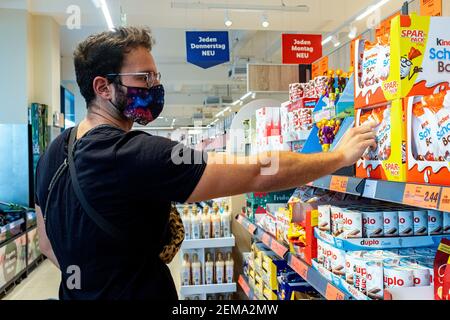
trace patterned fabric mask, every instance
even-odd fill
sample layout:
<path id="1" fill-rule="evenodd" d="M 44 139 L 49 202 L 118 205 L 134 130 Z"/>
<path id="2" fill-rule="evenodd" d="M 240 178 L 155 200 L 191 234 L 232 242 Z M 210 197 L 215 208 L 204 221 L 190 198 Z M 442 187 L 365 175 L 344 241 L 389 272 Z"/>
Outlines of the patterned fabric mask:
<path id="1" fill-rule="evenodd" d="M 158 118 L 162 111 L 164 106 L 164 99 L 165 93 L 163 85 L 159 85 L 148 88 L 133 87 L 122 85 L 127 88 L 125 107 L 120 108 L 110 101 L 116 108 L 124 114 L 124 116 L 139 124 L 144 126 Z"/>

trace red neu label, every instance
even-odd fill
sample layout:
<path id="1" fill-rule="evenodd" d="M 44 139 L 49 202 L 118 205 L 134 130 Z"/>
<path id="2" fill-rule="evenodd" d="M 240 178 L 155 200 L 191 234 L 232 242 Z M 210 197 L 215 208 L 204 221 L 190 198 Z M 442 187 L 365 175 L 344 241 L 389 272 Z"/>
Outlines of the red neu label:
<path id="1" fill-rule="evenodd" d="M 282 60 L 283 64 L 311 64 L 317 60 L 322 57 L 322 35 L 302 34 L 282 34 Z"/>

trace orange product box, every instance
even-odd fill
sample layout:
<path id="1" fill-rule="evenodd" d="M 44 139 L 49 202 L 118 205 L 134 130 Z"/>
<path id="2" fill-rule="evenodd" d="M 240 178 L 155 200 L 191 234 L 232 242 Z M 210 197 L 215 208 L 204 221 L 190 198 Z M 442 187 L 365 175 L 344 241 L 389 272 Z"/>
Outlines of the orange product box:
<path id="1" fill-rule="evenodd" d="M 377 144 L 377 149 L 368 149 L 358 161 L 356 165 L 356 176 L 362 178 L 381 179 L 391 181 L 402 182 L 406 182 L 406 123 L 404 103 L 402 99 L 398 99 L 370 107 L 362 108 L 356 110 L 355 121 L 357 127 L 371 121 L 378 124 L 375 128 Z"/>

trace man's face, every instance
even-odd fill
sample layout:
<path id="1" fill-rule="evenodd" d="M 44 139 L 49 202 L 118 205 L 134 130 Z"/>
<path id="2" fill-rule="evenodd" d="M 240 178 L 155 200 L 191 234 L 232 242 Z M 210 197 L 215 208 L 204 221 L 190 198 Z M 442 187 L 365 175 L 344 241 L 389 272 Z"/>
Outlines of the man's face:
<path id="1" fill-rule="evenodd" d="M 158 71 L 153 57 L 149 50 L 143 47 L 139 47 L 131 50 L 129 53 L 125 54 L 122 67 L 119 73 L 127 74 L 132 73 L 150 73 L 156 75 Z M 120 110 L 124 108 L 126 103 L 126 94 L 127 90 L 125 86 L 147 88 L 148 86 L 145 75 L 125 75 L 123 76 L 119 76 L 120 83 L 124 85 L 124 87 L 116 83 L 110 83 L 111 89 L 115 98 L 115 104 L 119 106 Z M 154 82 L 150 85 L 155 86 L 160 84 L 158 80 L 154 80 Z"/>

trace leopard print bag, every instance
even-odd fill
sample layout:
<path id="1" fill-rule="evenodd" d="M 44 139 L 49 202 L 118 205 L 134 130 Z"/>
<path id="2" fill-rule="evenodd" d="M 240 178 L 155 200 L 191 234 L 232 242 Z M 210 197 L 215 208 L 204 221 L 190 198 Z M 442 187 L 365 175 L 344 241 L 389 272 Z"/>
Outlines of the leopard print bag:
<path id="1" fill-rule="evenodd" d="M 162 261 L 167 264 L 171 262 L 178 252 L 184 239 L 185 235 L 184 227 L 179 213 L 176 207 L 172 203 L 170 212 L 169 223 L 169 236 L 170 240 L 163 248 L 159 256 Z"/>

